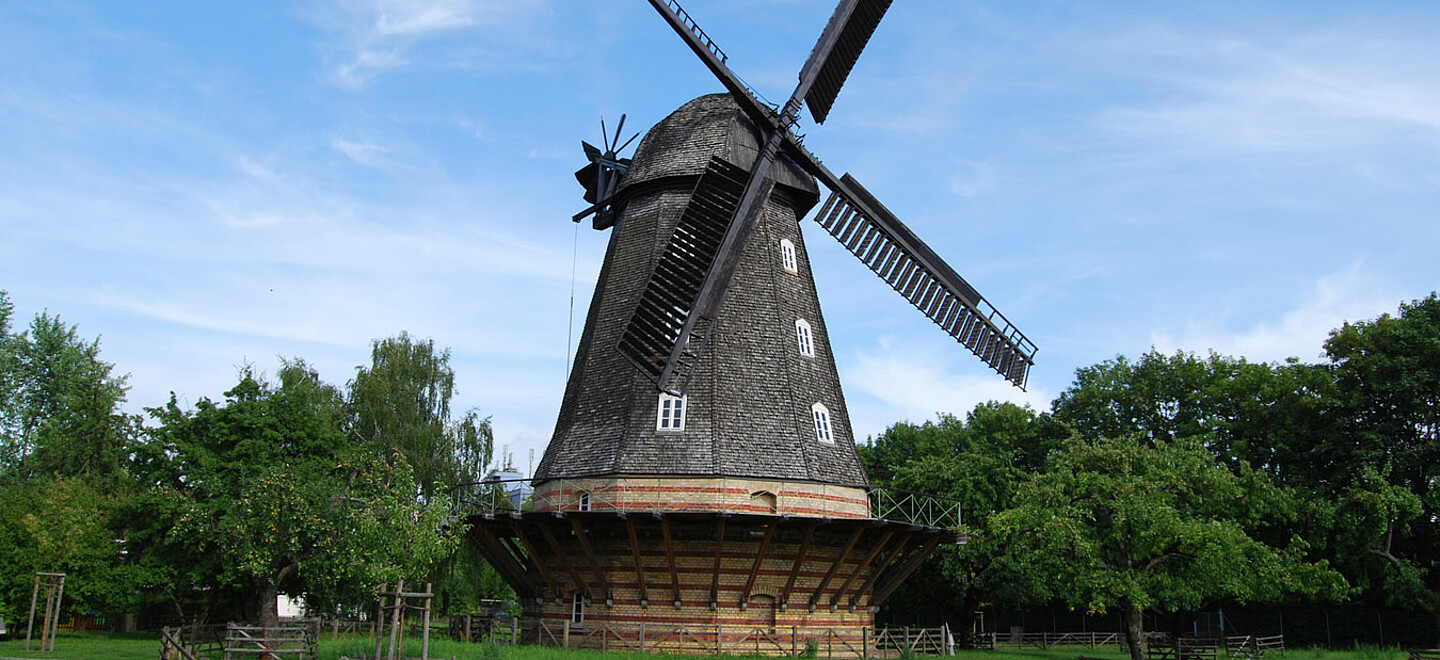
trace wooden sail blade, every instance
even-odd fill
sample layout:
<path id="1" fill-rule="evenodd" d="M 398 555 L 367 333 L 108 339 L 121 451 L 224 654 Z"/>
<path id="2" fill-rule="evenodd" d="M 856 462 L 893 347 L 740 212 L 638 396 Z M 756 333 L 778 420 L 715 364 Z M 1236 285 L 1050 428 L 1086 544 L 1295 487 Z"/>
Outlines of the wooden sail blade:
<path id="1" fill-rule="evenodd" d="M 1024 390 L 1036 350 L 1035 345 L 880 203 L 852 177 L 847 174 L 832 185 L 832 193 L 815 217 L 816 221 L 903 297 L 988 365 L 1018 387 Z"/>
<path id="2" fill-rule="evenodd" d="M 759 126 L 770 126 L 778 124 L 778 115 L 774 110 L 759 100 L 753 92 L 727 65 L 727 56 L 675 0 L 649 0 L 651 4 L 727 89 L 743 111 Z"/>
<path id="3" fill-rule="evenodd" d="M 805 102 L 815 123 L 824 122 L 840 90 L 861 53 L 893 0 L 841 0 L 800 74 L 803 87 L 807 78 L 814 77 L 804 94 Z"/>
<path id="4" fill-rule="evenodd" d="M 682 331 L 690 317 L 696 313 L 703 284 L 715 261 L 728 229 L 740 203 L 748 172 L 719 158 L 712 158 L 696 184 L 695 188 L 651 274 L 637 306 L 617 346 L 622 354 L 648 376 L 658 383 L 669 359 L 681 342 Z"/>

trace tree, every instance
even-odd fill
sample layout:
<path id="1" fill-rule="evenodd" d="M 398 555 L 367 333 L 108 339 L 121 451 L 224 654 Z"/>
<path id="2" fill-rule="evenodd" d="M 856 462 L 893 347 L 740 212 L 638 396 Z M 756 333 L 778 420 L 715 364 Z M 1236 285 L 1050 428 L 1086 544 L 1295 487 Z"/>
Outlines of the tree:
<path id="1" fill-rule="evenodd" d="M 372 447 L 355 444 L 346 436 L 344 398 L 300 360 L 282 362 L 278 388 L 246 369 L 221 404 L 203 398 L 192 411 L 179 408 L 173 397 L 166 407 L 149 410 L 160 425 L 152 431 L 143 458 L 150 492 L 173 516 L 173 528 L 145 531 L 149 551 L 173 561 L 185 558 L 214 570 L 215 584 L 244 593 L 251 613 L 267 626 L 277 623 L 276 595 L 282 591 L 332 603 L 363 589 L 372 594 L 381 583 L 425 571 L 455 544 L 454 534 L 444 529 L 445 499 L 442 494 L 419 502 L 414 479 L 405 460 L 383 460 Z"/>
<path id="2" fill-rule="evenodd" d="M 1333 599 L 1344 594 L 1345 581 L 1323 561 L 1310 562 L 1305 541 L 1296 534 L 1277 547 L 1258 541 L 1249 530 L 1291 523 L 1298 503 L 1292 494 L 1273 485 L 1267 476 L 1242 462 L 1232 468 L 1222 465 L 1196 440 L 1143 441 L 1135 437 L 1088 440 L 1076 435 L 1051 456 L 1045 472 L 1021 487 L 1016 506 L 997 515 L 992 524 L 1016 565 L 1031 567 L 1028 576 L 1047 576 L 1026 585 L 1037 595 L 1054 597 L 1092 613 L 1120 609 L 1132 660 L 1142 660 L 1142 614 L 1145 609 L 1193 610 L 1218 601 L 1265 602 L 1296 595 Z"/>
<path id="3" fill-rule="evenodd" d="M 78 328 L 44 312 L 36 316 L 26 332 L 16 335 L 9 333 L 9 320 L 13 307 L 0 291 L 0 457 L 11 475 L 22 478 L 51 474 L 112 480 L 118 476 L 135 426 L 134 419 L 119 412 L 126 393 L 125 377 L 113 375 L 113 365 L 99 359 L 99 339 L 87 342 L 79 337 Z"/>
<path id="4" fill-rule="evenodd" d="M 450 403 L 454 393 L 454 373 L 449 364 L 449 350 L 436 351 L 433 340 L 415 340 L 403 331 L 397 336 L 372 342 L 372 366 L 359 368 L 349 387 L 349 403 L 352 412 L 354 432 L 358 437 L 390 454 L 401 456 L 413 467 L 422 496 L 433 497 L 439 483 L 447 486 L 480 480 L 491 458 L 493 439 L 489 418 L 481 418 L 475 410 L 466 411 L 458 420 L 451 417 Z"/>
<path id="5" fill-rule="evenodd" d="M 1316 465 L 1311 448 L 1334 435 L 1334 379 L 1328 367 L 1304 364 L 1293 359 L 1277 364 L 1256 363 L 1213 353 L 1203 357 L 1181 351 L 1169 356 L 1152 350 L 1133 361 L 1123 356 L 1078 370 L 1073 384 L 1054 402 L 1054 415 L 1086 437 L 1118 437 L 1136 434 L 1151 442 L 1200 437 L 1216 456 L 1232 465 L 1241 460 L 1266 471 L 1282 483 L 1301 486 L 1330 471 L 1330 466 Z"/>
<path id="6" fill-rule="evenodd" d="M 135 603 L 137 587 L 134 576 L 119 559 L 125 548 L 116 542 L 116 499 L 106 495 L 85 480 L 75 477 L 54 477 L 12 482 L 0 489 L 0 616 L 13 621 L 18 612 L 9 609 L 13 604 L 28 603 L 36 571 L 67 573 L 64 605 L 71 611 L 99 610 L 122 611 Z"/>
<path id="7" fill-rule="evenodd" d="M 895 424 L 871 444 L 858 448 L 872 482 L 956 499 L 962 508 L 967 544 L 938 548 L 927 562 L 924 572 L 944 579 L 907 582 L 891 601 L 910 602 L 932 611 L 939 606 L 961 620 L 968 620 L 984 601 L 1024 605 L 1029 595 L 1016 590 L 1011 574 L 1015 569 L 991 528 L 992 517 L 1013 504 L 1016 491 L 1039 469 L 1064 432 L 1048 415 L 1037 415 L 1033 410 L 1008 403 L 991 402 L 979 405 L 962 420 L 948 414 L 919 426 L 907 423 Z M 971 645 L 969 627 L 961 627 L 962 645 Z"/>
<path id="8" fill-rule="evenodd" d="M 1317 449 L 1323 464 L 1346 466 L 1321 484 L 1341 496 L 1342 519 L 1336 528 L 1339 539 L 1351 552 L 1347 557 L 1356 579 L 1392 605 L 1416 608 L 1433 616 L 1437 640 L 1440 644 L 1440 299 L 1434 295 L 1399 306 L 1399 316 L 1384 315 L 1372 321 L 1349 323 L 1331 333 L 1325 348 L 1333 364 L 1342 419 L 1340 436 Z"/>

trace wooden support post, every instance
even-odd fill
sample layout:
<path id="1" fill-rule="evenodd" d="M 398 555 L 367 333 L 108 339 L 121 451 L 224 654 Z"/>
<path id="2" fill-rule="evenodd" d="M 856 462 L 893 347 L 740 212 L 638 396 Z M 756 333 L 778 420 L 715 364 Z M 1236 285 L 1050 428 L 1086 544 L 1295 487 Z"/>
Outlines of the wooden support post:
<path id="1" fill-rule="evenodd" d="M 34 587 L 32 591 L 32 598 L 29 615 L 29 620 L 27 625 L 26 646 L 26 652 L 30 651 L 31 640 L 35 615 L 35 607 L 37 603 L 40 580 L 39 573 L 34 578 Z"/>
<path id="2" fill-rule="evenodd" d="M 880 539 L 860 562 L 831 598 L 830 603 L 830 610 L 834 611 L 845 592 L 895 534 L 895 529 L 890 529 L 885 532 Z"/>
<path id="3" fill-rule="evenodd" d="M 571 517 L 570 522 L 573 533 L 577 539 L 583 552 L 591 563 L 594 576 L 604 593 L 605 602 L 607 606 L 613 605 L 612 592 L 604 571 L 597 557 L 593 551 L 583 528 L 577 518 Z"/>
<path id="4" fill-rule="evenodd" d="M 857 606 L 859 600 L 870 588 L 875 582 L 903 552 L 914 537 L 914 534 L 906 533 L 891 552 L 878 564 L 866 579 L 851 596 L 849 605 L 852 610 Z"/>
<path id="5" fill-rule="evenodd" d="M 423 610 L 423 627 L 421 660 L 428 660 L 431 604 L 432 598 L 426 595 Z M 433 594 L 431 583 L 426 583 L 426 594 Z"/>
<path id="6" fill-rule="evenodd" d="M 632 556 L 634 563 L 640 598 L 640 604 L 642 608 L 648 608 L 648 592 L 645 574 L 639 551 L 638 539 L 633 519 L 627 517 L 626 522 Z M 640 648 L 643 654 L 643 641 Z"/>
<path id="7" fill-rule="evenodd" d="M 808 604 L 809 610 L 814 611 L 825 589 L 838 571 L 840 567 L 848 558 L 850 553 L 865 530 L 864 526 L 857 526 L 840 555 L 827 572 L 813 592 Z"/>
<path id="8" fill-rule="evenodd" d="M 682 603 L 677 570 L 674 558 L 674 554 L 668 519 L 661 517 L 663 541 L 665 546 L 667 561 L 672 583 L 673 604 L 676 609 L 681 608 Z"/>
<path id="9" fill-rule="evenodd" d="M 871 601 L 871 605 L 879 605 L 924 561 L 938 544 L 942 536 L 937 534 L 931 537 L 926 543 L 913 557 L 893 575 L 886 578 L 885 582 L 876 587 L 876 591 Z"/>
<path id="10" fill-rule="evenodd" d="M 524 532 L 523 528 L 519 523 L 514 523 L 514 530 L 518 539 L 527 552 L 531 562 L 535 567 L 545 584 L 550 588 L 554 598 L 559 602 L 562 595 L 559 587 L 545 566 L 543 558 L 535 546 Z M 544 593 L 539 595 L 543 599 Z"/>
<path id="11" fill-rule="evenodd" d="M 374 660 L 379 660 L 383 645 L 383 641 L 385 609 L 385 597 L 384 586 L 382 586 L 377 607 L 377 614 L 373 628 L 376 640 L 375 645 L 375 649 Z"/>
<path id="12" fill-rule="evenodd" d="M 588 585 L 580 576 L 566 556 L 558 541 L 545 523 L 539 523 L 538 528 L 545 539 L 561 562 L 562 566 L 571 577 L 582 597 L 589 599 L 591 595 Z"/>
<path id="13" fill-rule="evenodd" d="M 709 607 L 713 611 L 718 607 L 718 588 L 724 542 L 726 518 L 722 516 L 718 518 L 715 542 L 715 549 Z"/>
<path id="14" fill-rule="evenodd" d="M 813 523 L 808 525 L 799 550 L 784 588 L 782 592 L 779 607 L 783 612 L 787 609 L 791 592 L 798 575 L 807 555 L 817 524 Z"/>
<path id="15" fill-rule="evenodd" d="M 743 591 L 741 597 L 739 605 L 742 610 L 746 609 L 748 605 L 748 600 L 758 575 L 758 571 L 764 560 L 770 543 L 777 527 L 779 523 L 771 523 L 766 526 L 766 533 L 762 540 L 760 547 Z"/>
<path id="16" fill-rule="evenodd" d="M 400 595 L 403 591 L 404 580 L 397 580 L 394 597 L 392 601 L 390 640 L 387 656 L 387 660 L 396 660 L 397 645 L 399 641 L 398 636 L 399 629 L 401 625 L 401 599 Z"/>
<path id="17" fill-rule="evenodd" d="M 54 611 L 49 636 L 49 645 L 47 650 L 42 643 L 42 650 L 54 651 L 55 640 L 61 611 L 61 607 L 65 586 L 65 576 L 61 574 L 57 576 L 52 576 L 52 580 L 58 579 L 58 590 L 53 607 Z"/>

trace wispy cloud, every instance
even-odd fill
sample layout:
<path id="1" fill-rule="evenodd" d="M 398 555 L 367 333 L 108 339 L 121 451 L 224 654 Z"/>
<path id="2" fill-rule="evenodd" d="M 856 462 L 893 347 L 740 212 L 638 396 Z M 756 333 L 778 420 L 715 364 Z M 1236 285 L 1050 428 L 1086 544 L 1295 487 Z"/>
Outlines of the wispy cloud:
<path id="1" fill-rule="evenodd" d="M 949 413 L 962 416 L 979 404 L 991 401 L 1008 401 L 1042 410 L 1049 407 L 1050 394 L 1032 386 L 1029 391 L 1021 391 L 991 372 L 958 367 L 958 359 L 969 358 L 962 348 L 948 345 L 936 346 L 888 337 L 879 341 L 874 348 L 858 353 L 842 372 L 842 379 L 849 393 L 852 422 L 858 439 L 881 433 L 889 425 L 901 420 L 895 417 L 896 410 L 903 413 L 903 418 L 916 423 L 935 418 L 937 413 Z M 865 396 L 884 404 L 877 411 L 879 417 L 868 414 Z"/>
<path id="2" fill-rule="evenodd" d="M 1433 43 L 1370 39 L 1356 35 L 1305 34 L 1274 42 L 1193 36 L 1162 29 L 1136 38 L 1130 42 L 1145 60 L 1162 64 L 1140 75 L 1149 77 L 1157 100 L 1113 106 L 1100 114 L 1096 122 L 1103 128 L 1148 139 L 1167 138 L 1176 146 L 1203 151 L 1295 152 L 1351 148 L 1377 142 L 1440 141 L 1440 91 L 1431 82 L 1440 76 L 1440 48 Z"/>
<path id="3" fill-rule="evenodd" d="M 1346 269 L 1321 278 L 1310 291 L 1300 294 L 1298 303 L 1289 311 L 1272 320 L 1262 320 L 1248 327 L 1233 329 L 1223 327 L 1226 320 L 1223 313 L 1202 319 L 1192 319 L 1185 328 L 1178 330 L 1158 330 L 1152 333 L 1152 343 L 1155 349 L 1165 353 L 1180 350 L 1199 352 L 1213 350 L 1221 354 L 1244 357 L 1252 361 L 1279 361 L 1293 356 L 1305 361 L 1317 361 L 1323 353 L 1323 344 L 1330 331 L 1349 321 L 1370 319 L 1393 309 L 1402 296 L 1392 292 L 1377 290 L 1360 262 Z"/>
<path id="4" fill-rule="evenodd" d="M 414 53 L 422 43 L 459 35 L 503 45 L 523 51 L 541 47 L 547 40 L 534 37 L 538 21 L 548 15 L 548 0 L 335 0 L 318 5 L 313 15 L 315 22 L 332 33 L 330 75 L 333 81 L 344 87 L 359 88 L 388 71 L 416 67 L 462 67 L 475 65 L 479 55 L 473 46 L 456 46 L 436 56 L 418 58 Z"/>

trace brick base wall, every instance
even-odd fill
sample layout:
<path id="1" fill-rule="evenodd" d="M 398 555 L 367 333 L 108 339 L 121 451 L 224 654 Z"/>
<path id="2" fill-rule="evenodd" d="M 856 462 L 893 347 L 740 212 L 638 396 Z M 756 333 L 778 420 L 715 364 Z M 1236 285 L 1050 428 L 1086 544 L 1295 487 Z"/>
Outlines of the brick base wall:
<path id="1" fill-rule="evenodd" d="M 534 509 L 541 511 L 578 511 L 587 506 L 594 511 L 706 511 L 736 513 L 773 514 L 810 517 L 867 518 L 871 514 L 867 492 L 860 487 L 808 482 L 726 477 L 664 477 L 616 476 L 545 481 L 536 485 L 533 497 Z M 582 505 L 582 493 L 588 494 L 588 503 Z"/>

